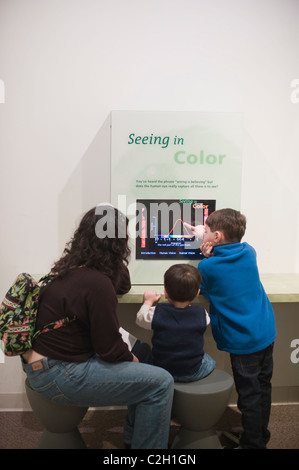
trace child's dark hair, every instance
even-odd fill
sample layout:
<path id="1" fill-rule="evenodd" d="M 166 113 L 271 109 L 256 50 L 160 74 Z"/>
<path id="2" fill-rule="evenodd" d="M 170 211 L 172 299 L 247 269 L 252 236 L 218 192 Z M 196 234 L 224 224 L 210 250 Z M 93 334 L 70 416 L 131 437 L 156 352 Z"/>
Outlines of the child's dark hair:
<path id="1" fill-rule="evenodd" d="M 246 229 L 246 217 L 238 211 L 232 209 L 226 208 L 228 209 L 221 209 L 214 212 L 209 215 L 206 221 L 206 223 L 212 232 L 214 232 L 218 230 L 223 232 L 226 242 L 235 243 L 240 242 L 245 233 Z"/>
<path id="2" fill-rule="evenodd" d="M 164 286 L 170 300 L 179 302 L 192 301 L 196 296 L 200 287 L 201 279 L 201 275 L 199 271 L 193 266 L 186 264 L 175 264 L 170 267 L 164 274 Z"/>

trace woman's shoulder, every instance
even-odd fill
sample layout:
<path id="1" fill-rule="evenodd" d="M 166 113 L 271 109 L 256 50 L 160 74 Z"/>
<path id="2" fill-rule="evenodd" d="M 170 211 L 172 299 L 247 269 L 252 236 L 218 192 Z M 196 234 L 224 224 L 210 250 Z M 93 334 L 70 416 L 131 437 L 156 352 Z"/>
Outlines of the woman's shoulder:
<path id="1" fill-rule="evenodd" d="M 104 289 L 108 289 L 113 288 L 113 284 L 110 278 L 104 273 L 96 269 L 83 266 L 73 269 L 69 273 L 69 278 L 80 283 L 81 286 L 87 286 L 91 289 L 94 285 L 98 290 L 101 285 Z"/>

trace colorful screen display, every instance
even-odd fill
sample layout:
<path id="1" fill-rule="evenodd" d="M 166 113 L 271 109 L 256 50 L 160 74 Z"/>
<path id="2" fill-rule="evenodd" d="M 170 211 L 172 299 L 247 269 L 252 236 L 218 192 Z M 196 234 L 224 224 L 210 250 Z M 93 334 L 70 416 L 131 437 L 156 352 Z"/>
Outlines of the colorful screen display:
<path id="1" fill-rule="evenodd" d="M 204 225 L 208 215 L 216 209 L 216 200 L 190 199 L 167 200 L 157 199 L 153 200 L 143 199 L 138 199 L 136 202 L 137 211 L 136 212 L 136 259 L 154 259 L 158 260 L 165 259 L 171 260 L 194 259 L 194 260 L 204 258 L 200 249 L 203 240 L 195 237 L 190 229 L 189 225 Z"/>

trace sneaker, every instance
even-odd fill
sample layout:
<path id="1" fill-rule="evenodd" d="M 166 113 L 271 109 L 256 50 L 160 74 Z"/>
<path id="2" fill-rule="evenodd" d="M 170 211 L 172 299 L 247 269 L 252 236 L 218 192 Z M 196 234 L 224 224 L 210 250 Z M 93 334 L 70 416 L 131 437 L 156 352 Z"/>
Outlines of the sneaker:
<path id="1" fill-rule="evenodd" d="M 229 431 L 222 431 L 222 435 L 224 436 L 238 446 L 240 445 L 240 441 L 242 434 L 242 432 L 238 431 L 231 430 Z M 235 449 L 235 446 L 234 447 Z"/>

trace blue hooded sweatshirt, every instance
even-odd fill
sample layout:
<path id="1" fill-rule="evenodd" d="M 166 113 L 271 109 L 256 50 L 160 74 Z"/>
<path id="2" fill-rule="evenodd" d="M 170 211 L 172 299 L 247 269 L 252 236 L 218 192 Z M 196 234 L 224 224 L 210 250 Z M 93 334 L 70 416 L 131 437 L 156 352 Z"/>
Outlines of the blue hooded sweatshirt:
<path id="1" fill-rule="evenodd" d="M 210 302 L 210 314 L 212 333 L 219 349 L 235 354 L 248 354 L 262 350 L 271 344 L 276 337 L 275 319 L 273 309 L 261 283 L 256 260 L 256 252 L 247 242 L 214 246 L 213 256 L 199 262 L 198 268 L 202 276 L 201 292 Z"/>

